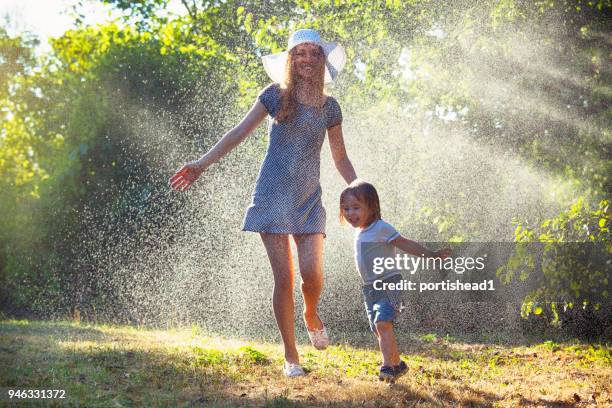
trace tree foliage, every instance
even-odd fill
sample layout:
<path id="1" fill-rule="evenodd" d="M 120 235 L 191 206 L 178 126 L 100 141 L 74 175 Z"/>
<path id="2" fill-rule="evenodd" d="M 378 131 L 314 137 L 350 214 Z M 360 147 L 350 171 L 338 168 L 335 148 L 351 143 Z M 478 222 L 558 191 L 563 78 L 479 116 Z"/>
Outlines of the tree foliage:
<path id="1" fill-rule="evenodd" d="M 506 284 L 527 279 L 531 275 L 537 275 L 538 279 L 537 287 L 522 301 L 521 313 L 524 318 L 541 315 L 551 323 L 559 325 L 566 316 L 574 316 L 578 313 L 591 313 L 591 319 L 598 319 L 597 312 L 604 312 L 604 318 L 608 318 L 609 292 L 609 256 L 612 252 L 612 243 L 610 229 L 612 218 L 608 200 L 601 200 L 594 209 L 581 197 L 566 210 L 551 218 L 543 220 L 538 226 L 530 227 L 517 223 L 515 232 L 516 250 L 506 265 L 497 272 Z M 605 323 L 594 326 L 604 329 Z M 588 324 L 583 324 L 582 330 L 585 326 L 593 328 Z"/>
<path id="2" fill-rule="evenodd" d="M 267 79 L 260 65 L 260 55 L 285 50 L 287 36 L 297 28 L 313 27 L 325 38 L 345 44 L 348 57 L 347 70 L 333 90 L 348 104 L 384 103 L 408 115 L 420 115 L 443 127 L 464 129 L 474 140 L 516 153 L 528 165 L 559 177 L 559 202 L 565 205 L 572 198 L 563 192 L 580 190 L 585 197 L 580 205 L 549 219 L 538 220 L 539 228 L 519 224 L 517 240 L 583 240 L 584 225 L 596 241 L 609 242 L 609 211 L 595 205 L 610 198 L 610 75 L 607 21 L 612 6 L 610 0 L 461 2 L 422 1 L 290 0 L 267 2 L 244 0 L 209 1 L 183 0 L 185 15 L 165 14 L 168 1 L 102 0 L 126 14 L 123 21 L 94 27 L 80 26 L 53 40 L 53 52 L 37 61 L 32 50 L 36 40 L 22 36 L 12 37 L 0 28 L 0 182 L 3 193 L 0 204 L 0 294 L 5 310 L 43 313 L 51 309 L 66 313 L 80 305 L 105 301 L 96 281 L 84 281 L 82 254 L 95 241 L 103 248 L 112 235 L 100 237 L 95 233 L 129 225 L 131 241 L 116 257 L 129 257 L 130 248 L 143 244 L 147 220 L 155 219 L 156 226 L 167 222 L 150 198 L 160 196 L 167 175 L 159 168 L 167 149 L 160 141 L 138 139 L 142 122 L 173 123 L 172 143 L 180 146 L 207 147 L 218 136 L 220 125 L 248 107 Z M 457 212 L 448 201 L 436 207 L 422 207 L 423 221 L 434 225 L 441 239 L 468 240 L 477 238 L 480 225 L 470 221 L 471 214 Z M 133 118 L 139 115 L 146 119 L 136 123 Z M 179 205 L 168 200 L 162 206 Z"/>

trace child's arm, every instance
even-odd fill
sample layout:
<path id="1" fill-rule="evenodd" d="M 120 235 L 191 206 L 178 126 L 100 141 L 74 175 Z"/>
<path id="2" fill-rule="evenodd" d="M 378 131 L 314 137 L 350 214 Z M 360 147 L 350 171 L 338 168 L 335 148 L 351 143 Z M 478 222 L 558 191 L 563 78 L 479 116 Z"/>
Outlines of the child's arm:
<path id="1" fill-rule="evenodd" d="M 408 239 L 400 235 L 400 236 L 389 242 L 397 248 L 405 252 L 419 257 L 423 256 L 427 258 L 445 258 L 449 257 L 452 253 L 451 249 L 446 248 L 439 251 L 432 251 L 416 242 Z"/>

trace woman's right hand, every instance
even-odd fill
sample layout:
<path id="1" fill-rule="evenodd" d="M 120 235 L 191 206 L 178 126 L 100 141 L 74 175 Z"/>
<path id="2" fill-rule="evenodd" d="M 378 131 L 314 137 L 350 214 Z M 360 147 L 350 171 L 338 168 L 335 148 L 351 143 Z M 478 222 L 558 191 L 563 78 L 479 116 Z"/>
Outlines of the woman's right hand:
<path id="1" fill-rule="evenodd" d="M 205 169 L 205 168 L 196 161 L 188 163 L 184 165 L 169 179 L 169 183 L 170 187 L 178 191 L 184 191 L 190 188 L 192 184 L 196 181 Z"/>

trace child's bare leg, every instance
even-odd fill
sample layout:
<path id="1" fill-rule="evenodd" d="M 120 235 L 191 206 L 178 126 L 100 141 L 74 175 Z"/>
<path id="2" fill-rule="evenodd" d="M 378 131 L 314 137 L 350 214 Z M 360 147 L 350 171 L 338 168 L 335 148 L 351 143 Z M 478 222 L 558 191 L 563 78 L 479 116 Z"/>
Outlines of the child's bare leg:
<path id="1" fill-rule="evenodd" d="M 396 340 L 393 329 L 393 323 L 389 321 L 380 321 L 376 323 L 377 335 L 380 349 L 383 355 L 383 366 L 389 366 L 391 367 L 396 366 L 400 363 L 400 359 Z"/>

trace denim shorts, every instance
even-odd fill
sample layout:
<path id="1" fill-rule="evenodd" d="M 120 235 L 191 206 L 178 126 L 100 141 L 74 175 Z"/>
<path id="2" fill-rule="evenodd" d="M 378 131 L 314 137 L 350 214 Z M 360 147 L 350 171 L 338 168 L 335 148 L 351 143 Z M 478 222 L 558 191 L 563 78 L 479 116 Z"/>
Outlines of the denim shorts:
<path id="1" fill-rule="evenodd" d="M 375 290 L 372 283 L 363 287 L 364 302 L 371 330 L 375 333 L 375 323 L 382 321 L 388 321 L 393 322 L 405 307 L 402 298 L 402 290 Z M 402 275 L 399 274 L 383 280 L 386 283 L 396 283 L 402 281 Z"/>

